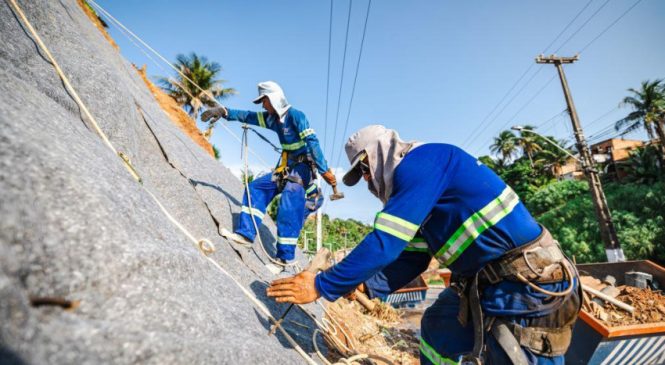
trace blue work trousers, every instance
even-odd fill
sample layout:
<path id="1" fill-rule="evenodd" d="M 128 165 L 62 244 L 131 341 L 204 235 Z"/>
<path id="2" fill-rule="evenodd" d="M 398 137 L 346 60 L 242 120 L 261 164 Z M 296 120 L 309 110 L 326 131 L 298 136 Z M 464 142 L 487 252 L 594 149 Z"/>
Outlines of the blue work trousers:
<path id="1" fill-rule="evenodd" d="M 277 226 L 277 258 L 285 260 L 294 260 L 295 250 L 300 232 L 304 223 L 305 215 L 305 190 L 301 184 L 286 180 L 278 207 Z M 246 190 L 244 195 L 239 223 L 235 231 L 252 242 L 257 234 L 249 211 L 253 212 L 258 227 L 262 223 L 268 204 L 280 193 L 277 182 L 272 181 L 272 174 L 267 174 L 252 181 L 249 185 L 252 207 L 250 208 Z M 311 169 L 306 163 L 297 163 L 289 167 L 289 175 L 296 176 L 303 182 L 304 186 L 309 185 L 311 178 Z"/>
<path id="2" fill-rule="evenodd" d="M 463 327 L 458 320 L 460 300 L 458 294 L 451 289 L 445 289 L 439 296 L 435 303 L 426 310 L 421 320 L 420 361 L 422 365 L 437 364 L 457 364 L 463 355 L 472 352 L 474 343 L 474 334 L 472 320 L 469 315 L 467 327 Z M 487 345 L 486 364 L 492 365 L 507 364 L 512 363 L 494 338 L 486 332 L 484 338 Z M 537 355 L 522 347 L 529 364 L 548 365 L 564 365 L 564 356 L 548 357 Z"/>

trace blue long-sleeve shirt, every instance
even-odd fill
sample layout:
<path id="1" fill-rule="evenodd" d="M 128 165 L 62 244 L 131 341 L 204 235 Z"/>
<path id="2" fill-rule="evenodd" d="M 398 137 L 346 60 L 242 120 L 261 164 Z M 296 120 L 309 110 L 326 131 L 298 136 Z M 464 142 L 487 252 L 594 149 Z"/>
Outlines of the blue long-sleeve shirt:
<path id="1" fill-rule="evenodd" d="M 490 169 L 459 148 L 444 144 L 426 144 L 414 149 L 406 155 L 394 173 L 392 194 L 383 210 L 377 214 L 373 230 L 344 260 L 316 277 L 315 285 L 320 294 L 328 300 L 334 301 L 364 282 L 372 297 L 384 297 L 403 286 L 424 271 L 433 256 L 455 273 L 467 277 L 472 276 L 488 263 L 496 259 L 507 251 L 536 239 L 542 230 L 513 191 Z M 503 282 L 498 285 L 489 287 L 484 292 L 483 306 L 490 315 L 522 315 L 533 308 L 532 304 L 547 298 L 519 283 Z M 562 284 L 550 284 L 553 290 L 560 289 Z"/>
<path id="2" fill-rule="evenodd" d="M 283 151 L 288 151 L 290 160 L 305 153 L 310 153 L 316 165 L 319 173 L 325 173 L 328 169 L 328 165 L 322 151 L 317 137 L 314 131 L 309 125 L 309 123 L 304 113 L 290 106 L 282 120 L 276 115 L 269 114 L 268 112 L 257 112 L 232 109 L 228 109 L 228 115 L 226 119 L 232 121 L 238 121 L 249 124 L 272 130 L 277 133 Z"/>

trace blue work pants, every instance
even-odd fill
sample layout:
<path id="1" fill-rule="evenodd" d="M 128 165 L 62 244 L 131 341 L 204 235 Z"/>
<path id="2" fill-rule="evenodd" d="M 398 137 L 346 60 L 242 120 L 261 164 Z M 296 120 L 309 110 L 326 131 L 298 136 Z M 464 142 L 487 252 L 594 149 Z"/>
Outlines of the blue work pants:
<path id="1" fill-rule="evenodd" d="M 277 258 L 285 260 L 294 260 L 297 241 L 305 219 L 305 190 L 301 184 L 287 180 L 283 189 L 278 208 L 277 225 Z M 249 184 L 249 192 L 252 202 L 252 207 L 250 208 L 246 190 L 244 195 L 239 223 L 235 231 L 252 242 L 257 234 L 249 211 L 253 212 L 257 227 L 262 223 L 267 207 L 279 192 L 279 187 L 277 182 L 272 181 L 272 174 L 267 174 L 256 179 Z M 289 167 L 289 175 L 298 177 L 305 186 L 309 185 L 311 178 L 311 169 L 306 163 L 297 163 Z"/>
<path id="2" fill-rule="evenodd" d="M 472 320 L 469 313 L 468 325 L 464 327 L 459 323 L 458 317 L 460 302 L 458 294 L 451 289 L 445 289 L 439 296 L 435 303 L 426 310 L 421 320 L 420 361 L 422 365 L 437 364 L 457 364 L 463 355 L 472 352 L 474 343 L 474 334 Z M 491 365 L 510 364 L 511 362 L 494 338 L 486 332 L 484 338 L 487 345 L 486 364 Z M 537 355 L 522 347 L 529 364 L 548 365 L 564 365 L 564 356 L 548 357 Z"/>

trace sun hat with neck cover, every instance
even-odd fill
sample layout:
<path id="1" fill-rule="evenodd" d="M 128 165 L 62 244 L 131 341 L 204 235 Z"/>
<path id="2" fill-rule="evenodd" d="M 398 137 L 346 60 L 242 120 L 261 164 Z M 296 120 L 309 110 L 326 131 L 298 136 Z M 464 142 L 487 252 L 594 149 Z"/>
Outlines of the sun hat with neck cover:
<path id="1" fill-rule="evenodd" d="M 257 104 L 261 103 L 263 98 L 266 97 L 269 99 L 271 104 L 280 117 L 283 117 L 287 110 L 291 107 L 288 102 L 282 89 L 276 82 L 272 81 L 265 81 L 258 84 L 258 90 L 259 96 L 253 100 L 253 103 Z"/>
<path id="2" fill-rule="evenodd" d="M 361 160 L 367 157 L 371 178 L 368 189 L 385 204 L 390 196 L 392 189 L 392 180 L 395 169 L 410 150 L 423 143 L 414 141 L 406 142 L 401 140 L 397 132 L 380 125 L 370 125 L 359 130 L 350 137 L 345 146 L 346 153 L 351 165 L 350 169 L 343 177 L 344 185 L 351 186 L 356 185 L 363 175 L 359 165 Z"/>

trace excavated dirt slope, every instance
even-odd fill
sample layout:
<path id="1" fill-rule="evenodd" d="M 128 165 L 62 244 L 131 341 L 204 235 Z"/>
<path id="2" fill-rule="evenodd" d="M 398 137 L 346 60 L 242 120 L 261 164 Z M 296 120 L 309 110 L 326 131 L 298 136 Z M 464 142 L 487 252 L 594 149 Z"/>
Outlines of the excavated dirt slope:
<path id="1" fill-rule="evenodd" d="M 229 278 L 216 269 L 168 219 L 91 127 L 39 48 L 8 5 L 3 1 L 0 5 L 0 213 L 0 363 L 7 364 L 222 364 L 303 363 L 302 359 L 280 335 L 267 337 L 269 323 Z M 143 183 L 194 236 L 212 240 L 218 250 L 211 256 L 270 308 L 274 316 L 285 310 L 264 296 L 266 281 L 271 279 L 264 255 L 232 248 L 219 234 L 219 227 L 231 227 L 240 209 L 242 186 L 238 180 L 171 122 L 136 72 L 103 37 L 74 0 L 34 1 L 23 0 L 19 3 L 112 143 L 130 158 L 143 179 Z M 311 351 L 312 321 L 299 310 L 291 311 L 290 318 L 308 328 L 286 321 L 286 328 L 307 351 Z M 261 235 L 274 255 L 273 223 L 268 220 L 267 227 Z"/>

